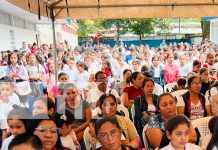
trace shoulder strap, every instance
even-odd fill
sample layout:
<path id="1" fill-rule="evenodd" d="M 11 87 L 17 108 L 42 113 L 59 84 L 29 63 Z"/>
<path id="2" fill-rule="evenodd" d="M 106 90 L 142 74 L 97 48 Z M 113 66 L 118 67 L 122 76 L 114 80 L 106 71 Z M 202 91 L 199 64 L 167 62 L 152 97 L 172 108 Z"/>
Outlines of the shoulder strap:
<path id="1" fill-rule="evenodd" d="M 37 62 L 37 70 L 39 74 L 39 64 Z"/>
<path id="2" fill-rule="evenodd" d="M 140 111 L 142 107 L 142 95 L 140 95 Z"/>

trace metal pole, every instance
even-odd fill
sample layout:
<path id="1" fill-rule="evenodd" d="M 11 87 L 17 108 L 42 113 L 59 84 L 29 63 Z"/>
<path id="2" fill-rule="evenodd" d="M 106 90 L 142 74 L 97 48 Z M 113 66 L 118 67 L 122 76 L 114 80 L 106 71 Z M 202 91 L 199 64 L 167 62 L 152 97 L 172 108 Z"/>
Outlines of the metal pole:
<path id="1" fill-rule="evenodd" d="M 57 56 L 56 41 L 55 27 L 55 23 L 54 8 L 52 7 L 50 8 L 51 16 L 52 26 L 53 36 L 53 40 L 54 52 L 54 56 L 55 70 L 55 85 L 57 85 L 58 77 L 57 61 Z"/>

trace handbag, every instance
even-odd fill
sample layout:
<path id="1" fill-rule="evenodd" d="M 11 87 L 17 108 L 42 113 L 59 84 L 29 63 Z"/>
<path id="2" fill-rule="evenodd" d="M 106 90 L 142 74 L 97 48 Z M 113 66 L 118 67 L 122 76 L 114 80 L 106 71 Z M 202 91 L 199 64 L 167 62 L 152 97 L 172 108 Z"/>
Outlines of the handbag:
<path id="1" fill-rule="evenodd" d="M 140 109 L 142 113 L 142 116 L 139 123 L 140 123 L 140 126 L 143 130 L 143 128 L 149 121 L 152 115 L 150 112 L 146 111 L 142 112 L 142 96 L 140 96 Z"/>
<path id="2" fill-rule="evenodd" d="M 30 86 L 29 82 L 27 81 L 21 81 L 23 82 L 19 82 L 15 84 L 15 89 L 16 93 L 19 93 L 17 94 L 24 96 L 22 95 L 27 95 L 31 93 L 32 92 L 31 88 L 32 89 Z"/>

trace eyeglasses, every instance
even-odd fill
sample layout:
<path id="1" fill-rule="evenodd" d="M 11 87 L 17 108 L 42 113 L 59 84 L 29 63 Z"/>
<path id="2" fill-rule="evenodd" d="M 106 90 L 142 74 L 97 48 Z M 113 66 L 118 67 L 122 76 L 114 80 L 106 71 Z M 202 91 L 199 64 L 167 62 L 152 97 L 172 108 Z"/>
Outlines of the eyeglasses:
<path id="1" fill-rule="evenodd" d="M 38 126 L 38 127 L 34 129 L 38 130 L 40 133 L 44 134 L 48 132 L 48 131 L 52 134 L 58 134 L 60 129 L 58 128 L 52 128 L 48 129 L 47 127 L 43 126 Z"/>
<path id="2" fill-rule="evenodd" d="M 114 102 L 108 103 L 110 102 L 106 102 L 102 104 L 103 107 L 114 106 L 116 106 L 116 103 Z"/>
<path id="3" fill-rule="evenodd" d="M 101 133 L 99 134 L 99 138 L 106 139 L 108 139 L 110 134 L 111 137 L 117 137 L 119 132 L 121 131 L 119 130 L 112 130 L 111 132 L 107 133 Z"/>
<path id="4" fill-rule="evenodd" d="M 196 87 L 197 86 L 202 86 L 202 84 L 200 83 L 192 83 L 191 85 Z"/>

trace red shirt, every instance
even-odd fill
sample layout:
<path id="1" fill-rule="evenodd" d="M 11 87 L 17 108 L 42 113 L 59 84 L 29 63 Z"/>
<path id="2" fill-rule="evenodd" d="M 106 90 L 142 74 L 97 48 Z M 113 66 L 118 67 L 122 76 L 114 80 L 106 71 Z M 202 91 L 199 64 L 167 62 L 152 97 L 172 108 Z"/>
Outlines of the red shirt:
<path id="1" fill-rule="evenodd" d="M 132 86 L 128 87 L 125 87 L 123 90 L 124 93 L 125 91 L 128 95 L 129 100 L 134 100 L 135 98 L 136 97 L 143 94 L 144 92 L 142 88 L 138 89 L 137 89 Z"/>

